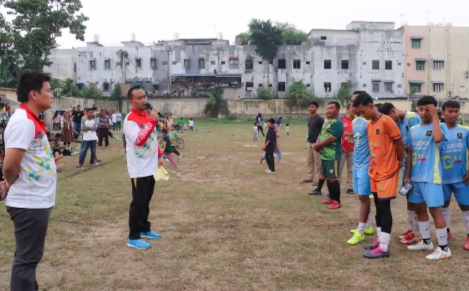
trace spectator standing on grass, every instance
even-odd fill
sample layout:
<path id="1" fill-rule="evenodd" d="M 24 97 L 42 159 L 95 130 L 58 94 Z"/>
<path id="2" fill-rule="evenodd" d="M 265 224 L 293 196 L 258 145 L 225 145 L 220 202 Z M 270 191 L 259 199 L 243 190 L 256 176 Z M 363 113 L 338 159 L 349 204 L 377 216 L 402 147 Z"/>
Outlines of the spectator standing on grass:
<path id="1" fill-rule="evenodd" d="M 354 143 L 353 130 L 352 123 L 355 116 L 355 112 L 353 107 L 351 103 L 348 103 L 346 109 L 346 115 L 340 118 L 341 122 L 343 123 L 344 131 L 341 138 L 342 152 L 342 156 L 340 165 L 339 176 L 340 178 L 343 171 L 345 164 L 347 164 L 347 172 L 346 185 L 348 194 L 352 194 L 353 192 L 352 176 L 353 160 Z"/>
<path id="2" fill-rule="evenodd" d="M 275 173 L 275 164 L 274 155 L 273 155 L 277 146 L 276 141 L 277 137 L 276 136 L 277 134 L 275 128 L 275 120 L 270 118 L 267 122 L 268 132 L 267 132 L 264 146 L 262 148 L 263 151 L 265 151 L 265 157 L 268 167 L 269 168 L 265 171 L 268 173 Z"/>
<path id="3" fill-rule="evenodd" d="M 103 139 L 104 141 L 105 148 L 109 146 L 109 137 L 108 139 L 109 133 L 109 116 L 108 112 L 103 109 L 102 108 L 98 116 L 99 119 L 98 124 L 98 146 L 102 147 L 103 143 Z"/>
<path id="4" fill-rule="evenodd" d="M 263 120 L 261 112 L 260 114 L 259 112 L 256 118 L 256 119 L 258 130 L 261 134 L 262 132 L 263 137 L 265 137 L 264 131 L 263 128 Z"/>
<path id="5" fill-rule="evenodd" d="M 258 137 L 259 133 L 257 125 L 257 123 L 254 123 L 253 130 L 253 141 L 256 142 L 258 141 Z"/>
<path id="6" fill-rule="evenodd" d="M 321 202 L 324 204 L 329 204 L 329 209 L 336 209 L 341 208 L 339 174 L 339 169 L 342 152 L 342 148 L 340 143 L 340 139 L 343 133 L 343 125 L 338 116 L 340 109 L 340 103 L 333 101 L 328 103 L 326 110 L 326 118 L 318 138 L 318 142 L 314 146 L 314 150 L 320 153 L 321 167 L 321 172 L 320 174 L 326 181 L 330 196 Z"/>
<path id="7" fill-rule="evenodd" d="M 141 238 L 156 239 L 161 238 L 161 235 L 151 230 L 151 224 L 148 220 L 149 214 L 149 205 L 153 195 L 155 184 L 154 175 L 159 167 L 164 165 L 163 153 L 159 147 L 157 137 L 156 125 L 160 111 L 156 108 L 152 109 L 150 114 L 147 113 L 147 97 L 144 91 L 139 87 L 133 87 L 129 89 L 127 96 L 132 109 L 125 119 L 124 124 L 124 131 L 126 142 L 126 158 L 129 175 L 131 179 L 132 193 L 132 200 L 129 211 L 129 234 L 127 242 L 128 247 L 140 249 L 148 249 L 152 245 Z"/>
<path id="8" fill-rule="evenodd" d="M 76 110 L 72 112 L 72 117 L 74 128 L 75 133 L 74 136 L 74 140 L 77 140 L 81 132 L 81 121 L 84 115 L 83 111 L 81 111 L 81 106 L 79 105 L 77 105 Z"/>
<path id="9" fill-rule="evenodd" d="M 116 131 L 120 131 L 121 129 L 122 115 L 120 111 L 118 110 L 116 110 Z"/>
<path id="10" fill-rule="evenodd" d="M 4 134 L 4 138 L 6 150 L 3 168 L 3 174 L 6 181 L 6 188 L 2 190 L 2 196 L 7 195 L 5 203 L 6 207 L 14 226 L 16 249 L 11 272 L 10 291 L 27 291 L 40 290 L 36 281 L 36 269 L 43 256 L 45 242 L 51 210 L 55 203 L 57 175 L 54 157 L 49 144 L 44 121 L 40 120 L 39 115 L 42 111 L 50 109 L 53 97 L 50 85 L 50 77 L 47 73 L 25 72 L 20 75 L 17 90 L 17 99 L 21 104 L 9 122 Z"/>
<path id="11" fill-rule="evenodd" d="M 164 148 L 163 149 L 165 157 L 169 160 L 171 165 L 176 168 L 178 167 L 178 166 L 174 158 L 173 153 L 174 147 L 173 149 L 172 139 L 170 135 L 168 133 L 168 129 L 163 129 L 162 131 L 164 144 Z"/>
<path id="12" fill-rule="evenodd" d="M 178 123 L 179 127 L 179 132 L 182 133 L 183 133 L 184 129 L 184 125 L 185 125 L 184 119 L 181 117 Z"/>
<path id="13" fill-rule="evenodd" d="M 192 118 L 190 118 L 189 121 L 189 131 L 194 131 L 194 122 Z"/>
<path id="14" fill-rule="evenodd" d="M 118 111 L 115 111 L 111 116 L 111 121 L 112 131 L 116 131 L 117 129 L 117 119 L 116 112 Z"/>
<path id="15" fill-rule="evenodd" d="M 312 183 L 313 187 L 318 186 L 307 194 L 314 195 L 321 195 L 321 190 L 325 180 L 321 180 L 319 174 L 320 168 L 320 164 L 319 153 L 313 149 L 314 146 L 317 142 L 318 137 L 324 122 L 323 118 L 316 113 L 320 105 L 314 101 L 309 103 L 309 109 L 310 115 L 307 120 L 308 131 L 307 138 L 307 149 L 306 153 L 307 157 L 307 163 L 308 177 L 300 183 Z M 316 178 L 316 175 L 319 182 L 314 182 Z"/>
<path id="16" fill-rule="evenodd" d="M 71 144 L 73 137 L 74 130 L 72 122 L 72 112 L 71 110 L 67 110 L 64 114 L 62 132 L 62 141 L 64 142 L 65 148 L 66 149 L 70 151 L 71 151 Z"/>
<path id="17" fill-rule="evenodd" d="M 288 123 L 286 125 L 286 137 L 290 138 L 290 127 Z"/>
<path id="18" fill-rule="evenodd" d="M 94 113 L 93 109 L 89 108 L 86 111 L 86 115 L 83 119 L 81 125 L 82 130 L 83 134 L 81 146 L 81 150 L 79 158 L 79 163 L 77 168 L 81 168 L 84 163 L 88 149 L 90 149 L 91 153 L 90 160 L 90 165 L 99 165 L 96 156 L 96 149 L 97 137 L 96 132 L 97 128 L 97 124 L 93 117 Z"/>

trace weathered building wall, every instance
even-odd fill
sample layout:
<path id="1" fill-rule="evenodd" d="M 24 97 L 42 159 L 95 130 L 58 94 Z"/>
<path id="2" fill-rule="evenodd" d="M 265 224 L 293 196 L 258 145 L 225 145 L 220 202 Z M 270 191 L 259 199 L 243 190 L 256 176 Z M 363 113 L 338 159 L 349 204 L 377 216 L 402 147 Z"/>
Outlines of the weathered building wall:
<path id="1" fill-rule="evenodd" d="M 62 79 L 62 80 L 70 78 L 75 82 L 77 81 L 77 49 L 73 48 L 71 49 L 56 49 L 52 50 L 49 59 L 52 63 L 52 65 L 48 67 L 44 67 L 43 71 L 51 74 L 52 78 Z"/>
<path id="2" fill-rule="evenodd" d="M 428 38 L 426 26 L 405 26 L 399 29 L 404 31 L 404 41 L 405 61 L 404 82 L 406 95 L 411 93 L 411 87 L 410 82 L 421 82 L 421 91 L 415 94 L 427 95 L 430 94 L 428 80 L 428 60 L 425 65 L 425 70 L 416 70 L 416 59 L 428 59 L 429 40 Z M 420 48 L 412 48 L 412 39 L 418 39 L 421 38 L 420 43 Z"/>

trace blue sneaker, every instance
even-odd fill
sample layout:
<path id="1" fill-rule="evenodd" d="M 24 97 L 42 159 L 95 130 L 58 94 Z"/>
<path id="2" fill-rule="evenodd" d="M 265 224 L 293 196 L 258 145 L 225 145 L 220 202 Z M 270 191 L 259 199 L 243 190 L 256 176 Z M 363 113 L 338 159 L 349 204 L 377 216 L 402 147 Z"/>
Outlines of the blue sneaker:
<path id="1" fill-rule="evenodd" d="M 142 238 L 155 239 L 159 239 L 161 238 L 161 234 L 151 231 L 147 232 L 141 232 L 140 234 Z"/>
<path id="2" fill-rule="evenodd" d="M 383 251 L 379 245 L 378 247 L 377 247 L 369 252 L 364 253 L 363 256 L 365 258 L 370 259 L 374 259 L 386 257 L 390 257 L 390 251 Z"/>
<path id="3" fill-rule="evenodd" d="M 127 244 L 127 246 L 133 248 L 140 249 L 142 250 L 151 248 L 151 244 L 143 240 L 139 239 L 128 239 Z"/>

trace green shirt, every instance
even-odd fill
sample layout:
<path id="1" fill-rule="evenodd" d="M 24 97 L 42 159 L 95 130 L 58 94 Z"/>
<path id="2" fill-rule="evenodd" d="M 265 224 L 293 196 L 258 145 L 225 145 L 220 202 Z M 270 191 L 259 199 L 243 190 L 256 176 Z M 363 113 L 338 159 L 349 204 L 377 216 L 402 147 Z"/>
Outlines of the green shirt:
<path id="1" fill-rule="evenodd" d="M 179 125 L 182 126 L 184 125 L 184 120 L 180 119 L 179 121 Z"/>
<path id="2" fill-rule="evenodd" d="M 320 156 L 320 160 L 335 160 L 340 161 L 342 153 L 341 141 L 341 137 L 343 133 L 344 129 L 342 123 L 338 117 L 334 119 L 327 119 L 325 120 L 319 135 L 319 142 L 323 142 L 330 136 L 336 137 L 335 141 L 327 146 L 323 147 Z"/>
<path id="3" fill-rule="evenodd" d="M 178 138 L 179 137 L 179 133 L 178 135 L 177 131 L 172 131 L 169 133 L 168 134 L 171 138 L 172 139 Z"/>

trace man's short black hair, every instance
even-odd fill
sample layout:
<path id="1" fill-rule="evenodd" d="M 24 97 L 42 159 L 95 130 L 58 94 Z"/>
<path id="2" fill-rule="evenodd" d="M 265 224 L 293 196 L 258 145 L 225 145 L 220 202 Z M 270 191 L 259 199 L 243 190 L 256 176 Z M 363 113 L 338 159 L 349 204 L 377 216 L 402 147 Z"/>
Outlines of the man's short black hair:
<path id="1" fill-rule="evenodd" d="M 86 107 L 85 112 L 93 111 L 93 108 L 87 108 Z"/>
<path id="2" fill-rule="evenodd" d="M 275 124 L 275 119 L 271 118 L 266 121 L 269 123 Z"/>
<path id="3" fill-rule="evenodd" d="M 38 72 L 24 71 L 26 72 L 21 73 L 18 79 L 17 92 L 17 98 L 18 102 L 24 103 L 28 102 L 28 96 L 30 92 L 34 90 L 39 93 L 41 91 L 44 82 L 50 82 L 51 78 L 49 74 Z"/>
<path id="4" fill-rule="evenodd" d="M 131 87 L 128 91 L 127 96 L 129 100 L 131 100 L 133 96 L 133 92 L 136 90 L 138 90 L 143 89 L 139 86 L 135 86 Z"/>
<path id="5" fill-rule="evenodd" d="M 388 115 L 390 114 L 391 110 L 396 109 L 394 105 L 391 103 L 384 103 L 379 107 L 378 111 L 383 114 Z"/>
<path id="6" fill-rule="evenodd" d="M 348 104 L 347 102 L 346 108 L 347 110 L 351 108 L 352 107 L 352 103 L 350 101 Z"/>
<path id="7" fill-rule="evenodd" d="M 326 105 L 333 105 L 331 104 L 335 105 L 336 109 L 340 110 L 340 106 L 339 102 L 335 101 L 331 101 Z"/>
<path id="8" fill-rule="evenodd" d="M 168 132 L 167 128 L 163 128 L 162 131 L 162 133 L 167 134 Z"/>
<path id="9" fill-rule="evenodd" d="M 432 96 L 424 96 L 417 101 L 417 106 L 431 105 L 432 103 L 436 108 L 438 104 L 438 103 L 436 99 Z"/>
<path id="10" fill-rule="evenodd" d="M 442 106 L 442 111 L 443 111 L 447 108 L 455 108 L 460 109 L 460 105 L 459 102 L 453 100 L 449 100 L 449 101 L 444 102 Z"/>
<path id="11" fill-rule="evenodd" d="M 57 138 L 62 136 L 62 134 L 60 133 L 56 133 L 55 136 Z"/>
<path id="12" fill-rule="evenodd" d="M 313 105 L 318 108 L 319 108 L 319 103 L 315 101 L 311 101 L 309 104 L 309 106 Z"/>
<path id="13" fill-rule="evenodd" d="M 360 106 L 361 105 L 365 106 L 371 104 L 373 104 L 373 100 L 371 96 L 368 93 L 364 92 L 365 93 L 361 93 L 358 95 L 353 103 L 353 106 L 356 107 Z"/>
<path id="14" fill-rule="evenodd" d="M 382 105 L 382 103 L 378 103 L 374 104 L 374 106 L 375 107 L 379 110 L 379 109 Z"/>
<path id="15" fill-rule="evenodd" d="M 352 93 L 352 97 L 353 95 L 357 95 L 362 94 L 367 92 L 365 91 L 355 91 Z"/>

